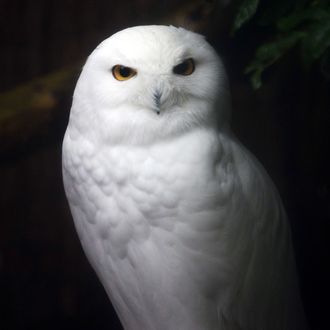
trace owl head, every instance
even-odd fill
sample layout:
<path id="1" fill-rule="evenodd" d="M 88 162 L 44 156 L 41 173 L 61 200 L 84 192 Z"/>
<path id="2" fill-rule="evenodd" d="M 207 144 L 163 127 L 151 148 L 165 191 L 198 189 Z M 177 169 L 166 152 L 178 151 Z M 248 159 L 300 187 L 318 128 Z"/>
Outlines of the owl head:
<path id="1" fill-rule="evenodd" d="M 185 133 L 197 127 L 215 125 L 226 125 L 229 109 L 229 95 L 225 71 L 219 58 L 215 51 L 201 35 L 174 26 L 139 26 L 123 30 L 106 39 L 92 52 L 83 68 L 75 90 L 69 125 L 80 133 L 105 143 L 150 143 Z"/>

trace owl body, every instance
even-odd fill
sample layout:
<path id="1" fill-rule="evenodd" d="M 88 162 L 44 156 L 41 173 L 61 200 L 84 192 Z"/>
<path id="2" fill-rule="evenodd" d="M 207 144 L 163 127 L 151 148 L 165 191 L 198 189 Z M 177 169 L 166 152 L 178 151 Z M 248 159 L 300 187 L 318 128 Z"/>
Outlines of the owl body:
<path id="1" fill-rule="evenodd" d="M 233 136 L 229 128 L 229 98 L 224 71 L 217 55 L 201 36 L 182 29 L 160 26 L 149 26 L 128 29 L 118 33 L 101 44 L 88 59 L 76 87 L 70 118 L 63 145 L 63 173 L 65 189 L 78 233 L 87 256 L 103 284 L 125 329 L 235 330 L 240 329 L 266 330 L 304 329 L 289 231 L 281 202 L 270 180 L 258 162 Z"/>

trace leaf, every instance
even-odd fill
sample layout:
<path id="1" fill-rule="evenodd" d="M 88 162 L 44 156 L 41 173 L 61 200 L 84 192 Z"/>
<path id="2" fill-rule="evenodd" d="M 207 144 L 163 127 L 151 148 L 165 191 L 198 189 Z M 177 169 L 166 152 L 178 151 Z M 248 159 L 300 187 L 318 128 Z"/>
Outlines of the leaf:
<path id="1" fill-rule="evenodd" d="M 299 40 L 305 37 L 305 32 L 299 31 L 295 31 L 285 36 L 278 36 L 278 40 L 264 44 L 260 46 L 257 50 L 253 61 L 249 64 L 245 70 L 245 73 L 252 73 L 251 78 L 251 82 L 254 89 L 258 88 L 262 85 L 261 76 L 264 70 L 275 62 L 281 57 L 289 50 L 295 46 Z"/>
<path id="2" fill-rule="evenodd" d="M 261 67 L 257 69 L 256 70 L 252 75 L 250 79 L 252 86 L 254 90 L 259 89 L 262 85 L 261 75 L 264 69 Z"/>
<path id="3" fill-rule="evenodd" d="M 330 20 L 330 15 L 329 10 L 324 9 L 326 8 L 321 8 L 314 6 L 298 12 L 292 14 L 286 17 L 279 19 L 277 23 L 277 28 L 281 31 L 287 31 L 292 30 L 292 29 L 297 27 L 297 26 L 305 21 L 311 21 Z"/>
<path id="4" fill-rule="evenodd" d="M 308 68 L 316 59 L 320 62 L 328 63 L 330 51 L 330 4 L 329 0 L 273 0 L 265 3 L 258 0 L 241 0 L 233 25 L 232 32 L 236 31 L 240 28 L 255 15 L 258 8 L 258 17 L 255 23 L 272 28 L 264 32 L 269 31 L 276 39 L 271 42 L 265 43 L 258 47 L 254 57 L 244 72 L 251 74 L 251 83 L 255 89 L 259 88 L 262 84 L 262 75 L 265 70 L 291 49 L 299 43 L 301 44 L 301 56 L 303 64 Z M 325 63 L 324 67 L 328 67 Z"/>
<path id="5" fill-rule="evenodd" d="M 238 9 L 238 11 L 234 20 L 232 32 L 234 32 L 238 30 L 244 24 L 253 17 L 256 12 L 257 9 L 259 4 L 259 0 L 243 0 L 243 1 Z"/>
<path id="6" fill-rule="evenodd" d="M 327 20 L 322 20 L 312 24 L 308 30 L 308 35 L 303 39 L 302 44 L 302 57 L 304 65 L 308 67 L 316 60 L 319 59 L 330 46 L 330 19 L 325 19 Z"/>

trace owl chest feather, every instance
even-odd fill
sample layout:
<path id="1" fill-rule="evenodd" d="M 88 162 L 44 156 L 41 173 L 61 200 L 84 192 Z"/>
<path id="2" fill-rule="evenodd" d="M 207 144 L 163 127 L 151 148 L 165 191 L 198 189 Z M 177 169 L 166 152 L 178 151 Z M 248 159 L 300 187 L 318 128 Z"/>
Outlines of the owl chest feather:
<path id="1" fill-rule="evenodd" d="M 144 304 L 150 307 L 158 301 L 155 297 L 146 297 L 140 292 L 139 287 L 154 285 L 153 293 L 171 301 L 168 303 L 174 307 L 190 292 L 195 292 L 197 296 L 203 292 L 199 302 L 205 306 L 208 294 L 214 295 L 214 282 L 219 283 L 219 275 L 217 271 L 221 263 L 221 228 L 223 224 L 221 215 L 225 218 L 231 211 L 230 207 L 234 181 L 231 160 L 220 147 L 217 135 L 201 132 L 188 137 L 146 147 L 127 146 L 97 147 L 87 141 L 77 143 L 69 139 L 65 143 L 68 149 L 64 161 L 64 167 L 67 178 L 66 188 L 78 232 L 87 255 L 104 283 L 110 283 L 105 279 L 111 276 L 113 287 L 106 287 L 109 294 L 117 304 L 135 310 L 134 305 Z M 124 298 L 119 291 L 125 287 L 130 287 L 130 298 Z M 206 271 L 201 275 L 199 271 L 201 264 Z M 182 287 L 183 277 L 187 286 Z M 193 308 L 200 308 L 194 302 Z M 196 311 L 196 315 L 205 311 Z M 173 314 L 174 310 L 166 311 Z"/>
<path id="2" fill-rule="evenodd" d="M 73 184 L 71 188 L 72 199 L 86 201 L 80 204 L 91 223 L 116 227 L 125 224 L 134 229 L 142 227 L 158 227 L 165 230 L 171 231 L 178 222 L 189 220 L 187 213 L 206 212 L 212 204 L 219 204 L 222 198 L 227 199 L 232 188 L 229 183 L 230 167 L 230 161 L 226 160 L 222 164 L 218 165 L 221 152 L 216 136 L 201 132 L 201 133 L 175 140 L 148 146 L 139 147 L 135 146 L 97 146 L 88 141 L 76 141 L 68 138 L 67 144 L 70 149 L 67 154 L 66 168 Z"/>

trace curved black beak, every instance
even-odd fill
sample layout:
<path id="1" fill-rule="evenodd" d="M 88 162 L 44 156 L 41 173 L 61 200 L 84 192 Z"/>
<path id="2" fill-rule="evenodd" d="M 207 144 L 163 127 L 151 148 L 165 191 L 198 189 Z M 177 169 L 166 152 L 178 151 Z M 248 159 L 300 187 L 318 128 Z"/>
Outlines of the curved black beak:
<path id="1" fill-rule="evenodd" d="M 160 102 L 162 94 L 159 90 L 156 90 L 154 94 L 153 95 L 155 106 L 155 110 L 158 115 L 160 114 L 160 110 L 161 100 Z"/>

